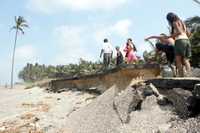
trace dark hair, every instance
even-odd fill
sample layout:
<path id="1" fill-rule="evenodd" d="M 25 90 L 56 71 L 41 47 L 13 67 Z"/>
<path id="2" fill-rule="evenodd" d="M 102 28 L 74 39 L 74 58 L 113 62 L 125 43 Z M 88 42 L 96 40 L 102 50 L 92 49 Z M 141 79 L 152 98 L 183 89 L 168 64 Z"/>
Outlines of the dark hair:
<path id="1" fill-rule="evenodd" d="M 180 19 L 175 13 L 169 12 L 171 13 L 168 13 L 166 17 L 168 21 L 170 24 L 170 25 L 174 24 L 172 23 L 178 20 L 180 20 Z"/>
<path id="2" fill-rule="evenodd" d="M 164 51 L 164 45 L 162 43 L 158 42 L 155 44 L 158 51 Z"/>
<path id="3" fill-rule="evenodd" d="M 107 43 L 108 41 L 108 39 L 106 37 L 104 40 L 104 43 Z"/>
<path id="4" fill-rule="evenodd" d="M 132 39 L 130 38 L 128 38 L 127 41 L 131 41 L 132 43 Z"/>
<path id="5" fill-rule="evenodd" d="M 133 43 L 131 38 L 128 38 L 127 41 L 130 41 L 132 42 L 132 46 L 134 51 L 138 51 L 137 50 L 135 46 L 134 43 Z M 127 43 L 128 46 L 128 42 Z"/>
<path id="6" fill-rule="evenodd" d="M 175 13 L 171 12 L 167 14 L 166 18 L 168 21 L 171 27 L 171 34 L 173 34 L 174 33 L 174 29 L 173 22 L 180 20 L 180 19 Z"/>
<path id="7" fill-rule="evenodd" d="M 133 45 L 133 50 L 137 52 L 137 50 L 134 44 Z"/>
<path id="8" fill-rule="evenodd" d="M 118 46 L 114 47 L 117 49 L 120 49 L 120 47 Z"/>

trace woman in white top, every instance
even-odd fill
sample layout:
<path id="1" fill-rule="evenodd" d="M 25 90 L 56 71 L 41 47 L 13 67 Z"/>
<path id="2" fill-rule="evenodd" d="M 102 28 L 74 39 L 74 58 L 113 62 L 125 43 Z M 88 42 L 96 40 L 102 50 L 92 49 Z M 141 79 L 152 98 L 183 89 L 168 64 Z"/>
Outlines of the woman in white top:
<path id="1" fill-rule="evenodd" d="M 184 64 L 188 75 L 191 71 L 191 69 L 189 59 L 191 56 L 191 45 L 188 37 L 189 35 L 189 33 L 187 29 L 185 24 L 184 23 L 176 14 L 172 13 L 168 13 L 166 18 L 171 28 L 171 36 L 168 37 L 170 38 L 174 38 L 175 40 L 175 52 L 176 64 L 178 71 L 178 76 L 184 77 Z"/>

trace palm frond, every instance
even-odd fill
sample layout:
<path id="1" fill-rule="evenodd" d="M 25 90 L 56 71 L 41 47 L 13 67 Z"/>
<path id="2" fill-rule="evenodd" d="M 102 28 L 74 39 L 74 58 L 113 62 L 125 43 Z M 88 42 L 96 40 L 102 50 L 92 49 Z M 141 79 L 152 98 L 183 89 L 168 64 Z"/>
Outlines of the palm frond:
<path id="1" fill-rule="evenodd" d="M 25 27 L 28 28 L 29 27 L 26 20 L 25 21 L 24 17 L 20 16 L 15 16 L 15 21 L 16 25 L 11 28 L 11 30 L 16 29 L 14 30 L 19 30 L 23 35 L 25 33 L 23 28 Z"/>
<path id="2" fill-rule="evenodd" d="M 24 31 L 21 27 L 20 28 L 19 26 L 18 30 L 21 31 L 22 34 L 26 33 Z"/>
<path id="3" fill-rule="evenodd" d="M 200 1 L 198 0 L 192 0 L 198 4 L 200 4 Z"/>
<path id="4" fill-rule="evenodd" d="M 24 27 L 29 28 L 29 25 L 25 23 L 24 23 L 20 25 L 22 26 L 20 27 Z"/>
<path id="5" fill-rule="evenodd" d="M 18 27 L 14 26 L 9 30 L 18 29 L 16 28 Z"/>
<path id="6" fill-rule="evenodd" d="M 25 17 L 19 16 L 20 22 L 23 23 L 27 23 L 25 19 L 23 18 Z"/>
<path id="7" fill-rule="evenodd" d="M 15 16 L 15 23 L 17 23 L 18 18 Z"/>

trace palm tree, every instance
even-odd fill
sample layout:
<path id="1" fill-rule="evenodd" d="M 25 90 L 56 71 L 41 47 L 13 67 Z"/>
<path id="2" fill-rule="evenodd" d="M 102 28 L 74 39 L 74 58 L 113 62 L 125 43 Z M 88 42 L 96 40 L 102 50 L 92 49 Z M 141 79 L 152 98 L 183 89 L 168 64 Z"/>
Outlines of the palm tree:
<path id="1" fill-rule="evenodd" d="M 200 4 L 200 1 L 198 0 L 192 0 L 198 4 Z"/>
<path id="2" fill-rule="evenodd" d="M 24 27 L 28 27 L 26 20 L 21 16 L 16 17 L 15 15 L 15 26 L 11 27 L 13 28 L 10 28 L 16 30 L 15 34 L 15 38 L 13 52 L 12 59 L 12 63 L 11 78 L 11 88 L 13 88 L 13 79 L 14 67 L 15 55 L 16 45 L 18 34 L 20 31 L 23 35 L 24 33 L 24 29 L 23 31 Z"/>

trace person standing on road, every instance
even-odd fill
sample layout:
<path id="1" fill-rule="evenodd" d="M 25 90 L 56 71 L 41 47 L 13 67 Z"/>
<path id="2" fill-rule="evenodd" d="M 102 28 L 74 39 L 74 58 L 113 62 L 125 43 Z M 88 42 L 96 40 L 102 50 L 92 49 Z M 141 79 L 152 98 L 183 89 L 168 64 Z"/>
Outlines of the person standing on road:
<path id="1" fill-rule="evenodd" d="M 104 68 L 109 68 L 110 66 L 113 54 L 113 48 L 111 44 L 111 42 L 110 44 L 107 38 L 105 38 L 103 42 L 104 42 L 103 45 L 103 47 L 100 54 L 100 58 L 101 58 L 103 54 L 103 60 Z"/>

